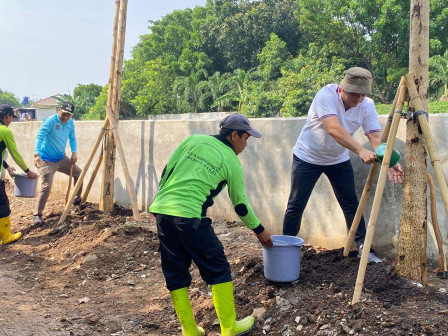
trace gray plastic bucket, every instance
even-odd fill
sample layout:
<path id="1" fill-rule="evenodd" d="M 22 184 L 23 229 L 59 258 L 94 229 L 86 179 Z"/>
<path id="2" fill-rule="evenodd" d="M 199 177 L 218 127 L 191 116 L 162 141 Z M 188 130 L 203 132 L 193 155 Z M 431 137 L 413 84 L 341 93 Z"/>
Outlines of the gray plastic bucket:
<path id="1" fill-rule="evenodd" d="M 266 279 L 276 282 L 289 282 L 297 280 L 299 278 L 300 274 L 301 248 L 304 242 L 302 238 L 284 235 L 271 235 L 274 246 L 271 248 L 263 248 L 264 275 Z"/>
<path id="2" fill-rule="evenodd" d="M 14 194 L 16 197 L 20 197 L 31 198 L 35 197 L 37 188 L 38 178 L 32 179 L 31 179 L 25 174 L 15 174 L 14 177 Z"/>

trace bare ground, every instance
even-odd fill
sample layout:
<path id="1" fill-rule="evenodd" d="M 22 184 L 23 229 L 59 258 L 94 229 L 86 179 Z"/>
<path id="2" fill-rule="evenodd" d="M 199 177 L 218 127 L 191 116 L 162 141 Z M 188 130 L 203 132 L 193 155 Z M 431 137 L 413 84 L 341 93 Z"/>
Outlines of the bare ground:
<path id="1" fill-rule="evenodd" d="M 52 193 L 45 212 L 46 222 L 42 227 L 34 227 L 31 222 L 34 199 L 16 198 L 12 195 L 12 187 L 8 186 L 12 211 L 11 215 L 13 231 L 22 230 L 24 237 L 14 244 L 0 246 L 0 335 L 181 335 L 179 325 L 161 272 L 156 231 L 152 215 L 142 212 L 142 223 L 134 223 L 131 210 L 117 208 L 113 215 L 100 212 L 96 203 L 74 208 L 61 228 L 56 225 L 62 212 L 64 195 Z M 303 248 L 300 279 L 292 283 L 283 284 L 270 282 L 264 278 L 262 251 L 256 239 L 241 223 L 215 220 L 214 228 L 224 245 L 234 274 L 235 300 L 239 317 L 254 313 L 257 317 L 257 325 L 250 335 L 448 335 L 448 280 L 437 279 L 429 269 L 429 284 L 425 287 L 397 277 L 390 261 L 368 266 L 361 303 L 354 306 L 350 304 L 359 264 L 355 253 L 344 259 L 341 250 L 325 250 L 308 246 Z M 189 290 L 197 322 L 211 335 L 219 335 L 219 329 L 210 294 L 210 287 L 201 281 L 197 269 L 193 266 L 193 281 Z"/>

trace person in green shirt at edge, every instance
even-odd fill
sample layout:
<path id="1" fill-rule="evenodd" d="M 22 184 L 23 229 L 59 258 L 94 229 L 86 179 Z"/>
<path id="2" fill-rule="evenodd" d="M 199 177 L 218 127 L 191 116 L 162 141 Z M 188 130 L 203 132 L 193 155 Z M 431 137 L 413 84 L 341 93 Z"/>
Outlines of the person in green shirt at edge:
<path id="1" fill-rule="evenodd" d="M 13 109 L 10 105 L 4 104 L 0 104 L 0 152 L 1 162 L 0 166 L 3 166 L 12 178 L 14 175 L 15 168 L 9 166 L 3 158 L 5 154 L 5 150 L 6 148 L 14 160 L 27 175 L 31 179 L 37 178 L 37 174 L 29 169 L 17 149 L 13 133 L 8 127 L 15 116 Z M 11 211 L 8 197 L 6 193 L 4 180 L 0 180 L 0 236 L 3 244 L 8 244 L 17 241 L 22 235 L 21 231 L 14 234 L 11 233 L 10 218 L 9 216 Z"/>
<path id="2" fill-rule="evenodd" d="M 182 335 L 205 335 L 203 328 L 198 326 L 195 321 L 187 289 L 192 279 L 189 269 L 192 261 L 197 265 L 203 280 L 211 286 L 213 301 L 223 336 L 244 335 L 250 332 L 255 322 L 254 317 L 250 316 L 236 322 L 231 269 L 224 252 L 223 246 L 212 228 L 212 220 L 206 216 L 207 209 L 214 204 L 214 199 L 226 185 L 235 211 L 244 224 L 253 231 L 263 247 L 273 247 L 270 232 L 262 226 L 248 202 L 245 193 L 243 169 L 237 156 L 246 147 L 248 138 L 252 136 L 258 138 L 263 135 L 250 126 L 249 120 L 242 114 L 234 113 L 225 117 L 220 123 L 220 131 L 218 135 L 192 135 L 185 139 L 174 151 L 162 173 L 159 189 L 149 210 L 155 216 L 160 246 L 162 269 L 182 330 Z"/>

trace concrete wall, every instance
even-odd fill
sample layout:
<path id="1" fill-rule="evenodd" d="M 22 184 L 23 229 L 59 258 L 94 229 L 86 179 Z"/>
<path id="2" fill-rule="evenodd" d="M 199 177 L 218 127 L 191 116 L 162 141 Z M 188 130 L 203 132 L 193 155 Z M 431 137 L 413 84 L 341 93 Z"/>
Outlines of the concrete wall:
<path id="1" fill-rule="evenodd" d="M 231 112 L 202 112 L 200 113 L 193 113 L 173 114 L 148 115 L 148 120 L 156 120 L 154 121 L 161 120 L 205 120 L 222 119 L 227 115 L 233 113 Z"/>
<path id="2" fill-rule="evenodd" d="M 263 137 L 259 139 L 251 138 L 247 147 L 239 156 L 245 172 L 246 188 L 248 198 L 255 212 L 265 226 L 274 234 L 280 234 L 284 214 L 290 189 L 290 174 L 292 159 L 292 148 L 300 131 L 304 124 L 306 118 L 268 118 L 251 120 L 252 126 L 263 133 Z M 213 120 L 163 120 L 121 121 L 119 125 L 119 134 L 125 150 L 128 167 L 134 183 L 140 209 L 147 210 L 158 188 L 159 179 L 164 166 L 173 151 L 185 137 L 193 133 L 216 134 L 220 119 Z M 342 212 L 339 207 L 326 177 L 322 176 L 314 190 L 305 212 L 300 233 L 307 243 L 333 248 L 343 246 L 347 232 Z M 386 186 L 373 242 L 374 247 L 383 255 L 393 255 L 401 212 L 402 186 L 395 186 L 388 182 Z M 14 123 L 10 126 L 15 135 L 19 150 L 23 155 L 27 164 L 32 165 L 35 138 L 41 123 L 37 122 Z M 81 121 L 76 123 L 79 162 L 82 167 L 104 122 Z M 429 121 L 445 175 L 448 176 L 448 149 L 444 146 L 447 142 L 448 114 L 430 115 Z M 233 220 L 237 219 L 225 190 L 217 198 L 216 203 L 209 211 L 209 215 Z M 127 207 L 131 206 L 119 158 L 117 158 L 115 186 L 115 199 L 118 204 Z M 354 167 L 357 193 L 360 198 L 370 166 L 364 165 L 358 157 L 353 155 L 352 162 Z M 438 190 L 437 204 L 438 216 L 444 242 L 448 240 L 448 219 Z M 405 142 L 405 123 L 403 119 L 399 128 L 395 148 L 404 154 Z M 428 247 L 428 254 L 431 259 L 436 259 L 437 251 L 430 224 Z M 88 200 L 94 202 L 99 202 L 100 176 L 97 176 Z M 58 173 L 55 178 L 55 188 L 66 191 L 68 177 Z M 364 214 L 368 222 L 375 189 L 375 184 Z M 355 138 L 364 145 L 370 146 L 362 131 L 355 133 Z M 87 173 L 85 181 L 88 181 L 97 160 L 95 157 Z M 383 127 L 387 118 L 381 115 L 380 121 Z"/>

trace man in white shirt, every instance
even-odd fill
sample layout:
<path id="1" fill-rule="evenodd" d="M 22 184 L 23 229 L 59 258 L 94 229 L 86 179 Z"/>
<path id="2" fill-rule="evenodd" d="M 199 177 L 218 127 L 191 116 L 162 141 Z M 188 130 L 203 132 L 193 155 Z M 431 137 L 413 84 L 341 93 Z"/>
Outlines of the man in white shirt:
<path id="1" fill-rule="evenodd" d="M 299 136 L 293 150 L 293 161 L 291 179 L 291 191 L 283 224 L 283 234 L 295 236 L 300 231 L 301 217 L 314 187 L 322 172 L 328 177 L 336 197 L 343 211 L 348 229 L 350 228 L 359 203 L 355 192 L 354 175 L 349 156 L 349 150 L 357 154 L 367 164 L 375 162 L 376 156 L 374 152 L 364 147 L 352 137 L 355 132 L 361 125 L 374 150 L 379 146 L 382 135 L 373 100 L 365 96 L 371 93 L 372 74 L 368 70 L 358 67 L 354 67 L 347 70 L 344 79 L 340 84 L 329 84 L 318 91 L 309 109 L 306 123 Z M 402 183 L 403 174 L 402 165 L 398 164 L 389 170 L 389 179 L 397 183 Z M 355 238 L 358 249 L 362 249 L 366 231 L 364 218 L 361 219 Z M 368 261 L 375 262 L 381 262 L 372 249 Z"/>

